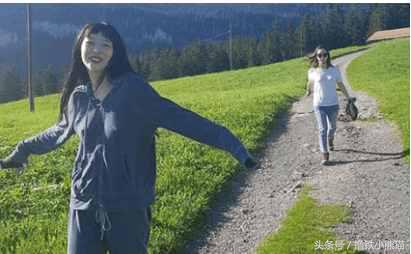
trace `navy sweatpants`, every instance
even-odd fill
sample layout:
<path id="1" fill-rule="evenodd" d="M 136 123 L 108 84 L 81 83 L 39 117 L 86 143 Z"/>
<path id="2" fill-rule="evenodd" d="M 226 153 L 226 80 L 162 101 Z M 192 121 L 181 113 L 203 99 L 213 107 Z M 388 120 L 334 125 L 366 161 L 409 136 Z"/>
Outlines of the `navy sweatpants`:
<path id="1" fill-rule="evenodd" d="M 68 254 L 106 254 L 107 252 L 111 254 L 146 254 L 150 228 L 151 216 L 151 212 L 150 208 L 137 210 L 113 212 L 107 212 L 104 223 L 106 229 L 102 236 L 101 226 L 102 220 L 97 218 L 99 215 L 95 209 L 83 210 L 78 210 L 70 209 L 68 227 Z"/>

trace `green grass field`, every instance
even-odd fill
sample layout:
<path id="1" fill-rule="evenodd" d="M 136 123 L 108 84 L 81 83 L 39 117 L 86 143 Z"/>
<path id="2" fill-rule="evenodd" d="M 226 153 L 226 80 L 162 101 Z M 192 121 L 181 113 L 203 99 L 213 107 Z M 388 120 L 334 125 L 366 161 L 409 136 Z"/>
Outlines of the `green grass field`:
<path id="1" fill-rule="evenodd" d="M 349 219 L 351 215 L 349 209 L 343 206 L 331 205 L 322 205 L 309 196 L 310 187 L 305 187 L 299 195 L 299 198 L 292 208 L 288 211 L 287 216 L 282 222 L 278 231 L 265 239 L 260 245 L 257 250 L 257 254 L 275 254 L 298 253 L 304 254 L 325 253 L 342 253 L 346 254 L 353 253 L 357 253 L 353 249 L 348 247 L 350 243 L 337 240 L 331 228 L 337 223 L 341 223 Z"/>
<path id="2" fill-rule="evenodd" d="M 307 63 L 301 59 L 265 66 L 158 82 L 153 85 L 163 95 L 194 111 L 227 127 L 240 138 L 250 150 L 256 152 L 275 121 L 275 116 L 288 108 L 291 102 L 304 93 Z M 210 148 L 161 129 L 157 143 L 157 161 L 158 165 L 157 192 L 157 199 L 153 208 L 153 219 L 150 243 L 150 253 L 177 253 L 186 240 L 193 237 L 202 224 L 202 216 L 212 202 L 214 196 L 224 185 L 230 177 L 241 169 L 237 162 L 227 153 Z M 67 232 L 66 231 L 67 211 L 70 186 L 70 174 L 78 141 L 75 137 L 61 148 L 47 155 L 30 157 L 30 164 L 25 173 L 19 176 L 11 172 L 0 173 L 0 253 L 65 253 Z M 0 157 L 6 156 L 20 139 L 27 138 L 52 125 L 56 120 L 58 109 L 58 96 L 53 95 L 36 99 L 36 113 L 27 113 L 27 102 L 22 101 L 0 105 L 0 114 L 2 118 L 0 124 Z"/>
<path id="3" fill-rule="evenodd" d="M 409 97 L 410 91 L 410 81 L 409 77 L 410 73 L 410 61 L 409 57 L 410 51 L 409 39 L 399 39 L 380 43 L 373 49 L 369 52 L 353 61 L 349 66 L 347 71 L 350 84 L 352 85 L 353 89 L 364 91 L 377 99 L 379 109 L 383 114 L 385 119 L 392 121 L 398 126 L 402 136 L 404 151 L 408 151 L 407 159 L 409 160 L 409 140 L 410 136 L 409 129 L 410 101 Z"/>
<path id="4" fill-rule="evenodd" d="M 190 109 L 227 127 L 243 141 L 245 145 L 255 153 L 261 148 L 261 144 L 275 122 L 276 115 L 280 112 L 288 109 L 292 102 L 304 93 L 308 63 L 300 58 L 281 63 L 258 67 L 158 82 L 154 83 L 155 88 L 163 95 Z M 157 190 L 157 198 L 153 208 L 153 219 L 150 240 L 150 253 L 178 253 L 188 239 L 195 238 L 203 223 L 203 215 L 212 203 L 215 196 L 229 179 L 241 169 L 236 161 L 227 154 L 197 143 L 162 129 L 157 142 L 157 163 L 158 167 Z M 78 142 L 77 138 L 73 138 L 61 148 L 46 155 L 31 157 L 29 166 L 25 172 L 19 176 L 12 172 L 0 172 L 0 253 L 66 253 L 66 231 L 68 202 L 70 190 L 70 174 Z M 58 106 L 58 96 L 53 95 L 36 99 L 36 113 L 27 113 L 27 101 L 22 101 L 0 105 L 0 158 L 5 157 L 14 147 L 18 141 L 27 138 L 52 125 L 57 118 Z M 333 56 L 346 53 L 353 48 L 332 52 Z"/>

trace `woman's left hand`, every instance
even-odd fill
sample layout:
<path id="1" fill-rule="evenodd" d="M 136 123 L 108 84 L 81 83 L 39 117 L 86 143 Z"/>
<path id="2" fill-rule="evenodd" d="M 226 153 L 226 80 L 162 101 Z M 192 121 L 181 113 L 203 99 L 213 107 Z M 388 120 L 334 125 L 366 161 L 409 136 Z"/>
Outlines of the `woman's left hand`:
<path id="1" fill-rule="evenodd" d="M 244 164 L 247 169 L 251 170 L 256 169 L 258 165 L 257 161 L 253 158 L 252 157 L 248 157 L 245 162 Z"/>
<path id="2" fill-rule="evenodd" d="M 17 174 L 18 173 L 21 173 L 24 169 L 26 166 L 27 165 L 17 162 L 13 161 L 7 158 L 3 160 L 0 160 L 0 170 L 3 169 L 8 169 L 12 168 L 16 169 Z"/>

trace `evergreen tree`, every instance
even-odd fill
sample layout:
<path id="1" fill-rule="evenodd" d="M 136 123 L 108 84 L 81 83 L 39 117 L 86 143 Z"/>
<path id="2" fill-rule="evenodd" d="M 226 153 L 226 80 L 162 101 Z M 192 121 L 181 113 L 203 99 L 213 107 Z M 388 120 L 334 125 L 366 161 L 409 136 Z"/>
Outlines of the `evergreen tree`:
<path id="1" fill-rule="evenodd" d="M 304 16 L 285 23 L 283 19 L 274 19 L 271 29 L 259 38 L 237 36 L 233 41 L 233 65 L 235 69 L 276 62 L 299 56 L 303 56 L 312 51 L 316 46 L 320 44 L 329 49 L 344 47 L 349 45 L 365 43 L 369 31 L 373 31 L 385 29 L 390 29 L 407 26 L 409 22 L 409 4 L 376 4 L 372 6 L 355 4 L 351 5 L 329 4 L 321 5 L 315 13 L 306 11 Z M 135 57 L 130 58 L 135 70 L 143 75 L 145 79 L 154 80 L 171 78 L 225 70 L 229 69 L 228 40 L 216 43 L 207 43 L 194 42 L 181 49 L 164 49 L 154 48 L 146 51 Z M 234 29 L 247 29 L 247 24 L 238 20 L 232 20 Z M 217 33 L 223 24 L 215 24 L 213 33 Z M 181 25 L 188 25 L 182 21 Z M 204 30 L 208 26 L 204 23 Z"/>
<path id="2" fill-rule="evenodd" d="M 0 75 L 0 103 L 17 100 L 24 98 L 25 94 L 25 86 L 24 82 L 20 79 L 17 72 L 15 68 L 10 68 L 12 69 L 6 70 Z"/>
<path id="3" fill-rule="evenodd" d="M 60 92 L 61 86 L 59 83 L 59 81 L 58 77 L 52 69 L 51 66 L 47 66 L 49 67 L 42 72 L 43 80 L 43 88 L 46 94 L 54 94 Z"/>
<path id="4" fill-rule="evenodd" d="M 298 49 L 300 57 L 301 56 L 303 56 L 312 51 L 316 46 L 319 42 L 318 39 L 317 39 L 321 32 L 319 29 L 319 26 L 315 22 L 311 15 L 304 15 L 304 16 L 297 29 L 295 34 L 297 43 L 296 44 L 296 48 Z"/>
<path id="5" fill-rule="evenodd" d="M 408 4 L 395 4 L 397 5 L 392 5 L 392 10 L 391 14 L 393 18 L 392 24 L 393 28 L 398 28 L 409 27 L 410 25 L 410 5 Z"/>
<path id="6" fill-rule="evenodd" d="M 50 65 L 47 68 L 36 73 L 33 78 L 33 94 L 36 96 L 42 96 L 44 95 L 57 93 L 61 90 L 61 85 L 59 83 L 59 79 L 58 77 L 52 69 Z"/>
<path id="7" fill-rule="evenodd" d="M 230 69 L 229 68 L 229 57 L 223 43 L 218 43 L 220 44 L 212 44 L 207 47 L 209 58 L 206 69 L 207 69 L 207 72 L 217 72 Z"/>
<path id="8" fill-rule="evenodd" d="M 281 29 L 281 24 L 277 21 L 279 20 L 274 20 L 272 26 L 270 35 L 271 37 L 271 42 L 273 43 L 271 46 L 271 51 L 272 55 L 271 58 L 271 62 L 275 62 L 282 61 L 283 59 L 283 51 L 282 47 L 283 43 L 283 33 Z"/>
<path id="9" fill-rule="evenodd" d="M 36 96 L 42 96 L 46 94 L 44 90 L 43 84 L 42 80 L 40 76 L 40 73 L 36 73 L 33 78 L 32 82 L 33 86 L 33 95 Z"/>
<path id="10" fill-rule="evenodd" d="M 178 58 L 177 51 L 174 49 L 161 49 L 157 58 L 153 65 L 152 70 L 150 74 L 150 80 L 170 79 L 178 76 Z"/>
<path id="11" fill-rule="evenodd" d="M 247 67 L 248 63 L 248 49 L 246 39 L 244 39 L 236 38 L 233 42 L 233 69 L 238 69 L 242 68 Z"/>
<path id="12" fill-rule="evenodd" d="M 382 9 L 383 17 L 384 28 L 387 29 L 392 29 L 405 27 L 409 27 L 410 22 L 409 19 L 409 4 L 385 4 L 380 8 Z"/>
<path id="13" fill-rule="evenodd" d="M 385 8 L 386 7 L 377 4 L 373 9 L 370 15 L 369 20 L 368 32 L 368 36 L 372 35 L 374 32 L 384 30 L 386 27 L 385 23 L 384 25 L 385 14 L 384 16 Z"/>
<path id="14" fill-rule="evenodd" d="M 360 45 L 365 43 L 367 38 L 367 22 L 366 15 L 364 15 L 364 11 L 362 11 L 357 8 L 353 7 L 348 10 L 345 16 L 346 21 L 344 25 L 344 29 L 349 38 L 348 44 L 353 45 Z"/>
<path id="15" fill-rule="evenodd" d="M 298 56 L 298 44 L 296 40 L 295 41 L 296 34 L 296 30 L 290 22 L 288 22 L 286 32 L 282 32 L 281 36 L 280 45 L 280 53 L 282 60 L 284 60 L 292 58 Z"/>
<path id="16" fill-rule="evenodd" d="M 129 56 L 129 61 L 132 67 L 135 72 L 142 75 L 143 71 L 142 59 L 141 61 L 140 57 L 142 57 L 138 54 L 134 54 Z"/>
<path id="17" fill-rule="evenodd" d="M 339 4 L 328 4 L 322 13 L 319 17 L 318 23 L 321 28 L 321 32 L 316 44 L 320 44 L 329 49 L 338 48 L 342 47 L 348 44 L 347 37 L 343 28 L 344 18 L 342 10 Z"/>
<path id="18" fill-rule="evenodd" d="M 265 33 L 259 42 L 257 46 L 258 57 L 260 61 L 260 63 L 264 65 L 267 64 L 271 63 L 271 54 L 272 56 L 271 45 L 272 45 L 271 36 L 268 34 L 270 33 Z"/>
<path id="19" fill-rule="evenodd" d="M 159 49 L 155 48 L 147 51 L 146 53 L 142 54 L 142 57 L 140 58 L 141 68 L 141 74 L 145 80 L 151 80 L 150 78 L 153 66 L 159 54 Z"/>
<path id="20" fill-rule="evenodd" d="M 199 42 L 195 42 L 182 50 L 180 61 L 181 74 L 184 76 L 197 75 L 195 74 L 205 73 L 207 69 L 208 55 L 207 49 L 205 45 Z"/>
<path id="21" fill-rule="evenodd" d="M 256 39 L 254 38 L 249 38 L 246 40 L 247 46 L 246 44 L 247 50 L 247 67 L 256 66 L 254 65 L 259 65 L 260 63 L 258 56 L 257 45 L 258 43 Z"/>
<path id="22" fill-rule="evenodd" d="M 281 41 L 281 33 L 278 28 L 275 22 L 274 21 L 271 31 L 265 33 L 261 40 L 257 46 L 258 50 L 259 59 L 261 60 L 261 64 L 268 64 L 276 62 L 281 60 L 281 51 L 280 47 Z"/>

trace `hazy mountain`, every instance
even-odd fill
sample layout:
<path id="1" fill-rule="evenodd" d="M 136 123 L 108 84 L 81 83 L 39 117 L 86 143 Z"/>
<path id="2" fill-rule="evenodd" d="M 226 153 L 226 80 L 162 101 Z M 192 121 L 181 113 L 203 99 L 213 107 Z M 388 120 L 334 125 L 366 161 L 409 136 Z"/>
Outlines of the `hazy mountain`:
<path id="1" fill-rule="evenodd" d="M 33 66 L 35 70 L 50 65 L 60 68 L 70 62 L 71 49 L 76 34 L 85 23 L 100 21 L 107 21 L 115 26 L 122 35 L 130 52 L 135 52 L 151 47 L 162 47 L 166 46 L 181 47 L 195 40 L 220 40 L 227 39 L 227 32 L 231 21 L 234 36 L 242 36 L 246 35 L 258 37 L 270 29 L 274 19 L 283 24 L 285 29 L 287 23 L 297 22 L 303 14 L 318 12 L 325 5 L 302 4 L 145 4 L 31 4 L 32 10 L 33 35 L 32 39 L 33 51 Z M 26 34 L 26 4 L 0 4 L 0 63 L 14 65 L 20 70 L 25 70 Z"/>

